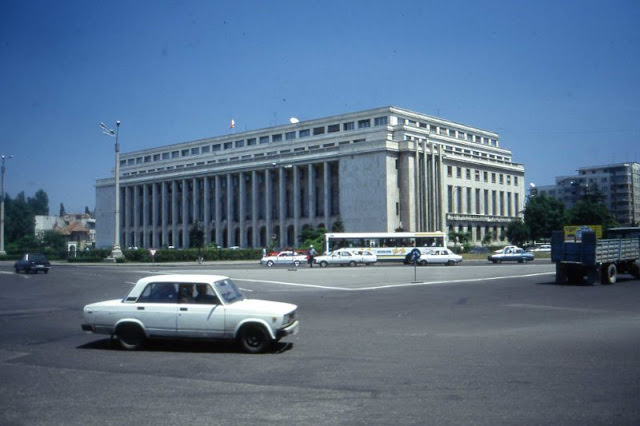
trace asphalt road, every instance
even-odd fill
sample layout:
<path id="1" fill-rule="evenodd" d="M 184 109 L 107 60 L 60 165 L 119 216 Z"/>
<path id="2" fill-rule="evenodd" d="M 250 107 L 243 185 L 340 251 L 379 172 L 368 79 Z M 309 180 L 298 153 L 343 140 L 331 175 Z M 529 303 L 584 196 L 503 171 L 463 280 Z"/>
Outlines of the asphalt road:
<path id="1" fill-rule="evenodd" d="M 14 275 L 10 263 L 0 263 L 0 425 L 42 424 L 57 425 L 111 424 L 116 425 L 342 424 L 533 425 L 640 424 L 640 282 L 625 278 L 612 286 L 555 285 L 552 264 L 543 260 L 529 264 L 466 263 L 456 267 L 432 266 L 415 268 L 402 266 L 312 269 L 262 268 L 255 264 L 161 265 L 56 265 L 48 275 Z M 286 339 L 269 354 L 250 355 L 239 352 L 233 344 L 156 342 L 139 351 L 128 352 L 111 345 L 107 336 L 86 334 L 80 330 L 82 305 L 90 302 L 123 297 L 136 279 L 152 273 L 206 272 L 230 275 L 249 297 L 291 302 L 299 305 L 300 334 Z"/>

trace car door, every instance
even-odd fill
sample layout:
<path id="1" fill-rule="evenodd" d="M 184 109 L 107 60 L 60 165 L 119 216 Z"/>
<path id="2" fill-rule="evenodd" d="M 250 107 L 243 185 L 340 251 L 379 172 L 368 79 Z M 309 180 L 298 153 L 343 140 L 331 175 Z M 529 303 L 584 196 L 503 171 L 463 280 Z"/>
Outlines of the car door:
<path id="1" fill-rule="evenodd" d="M 162 282 L 160 283 L 149 283 L 135 303 L 135 311 L 132 315 L 141 322 L 149 335 L 154 336 L 175 336 L 177 327 L 178 291 L 178 283 L 173 283 Z"/>
<path id="2" fill-rule="evenodd" d="M 177 325 L 177 332 L 180 337 L 211 338 L 220 338 L 224 336 L 225 328 L 225 307 L 219 300 L 210 285 L 205 283 L 197 284 L 183 284 L 184 287 L 190 286 L 191 290 L 191 297 L 184 297 L 185 293 L 181 292 L 182 297 L 180 298 L 178 306 Z"/>

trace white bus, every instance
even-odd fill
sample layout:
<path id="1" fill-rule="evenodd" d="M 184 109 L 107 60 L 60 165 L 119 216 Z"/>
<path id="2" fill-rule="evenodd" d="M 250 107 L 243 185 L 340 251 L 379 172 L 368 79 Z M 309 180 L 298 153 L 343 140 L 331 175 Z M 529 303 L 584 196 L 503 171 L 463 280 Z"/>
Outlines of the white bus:
<path id="1" fill-rule="evenodd" d="M 441 232 L 374 232 L 370 233 L 360 232 L 358 233 L 326 233 L 324 246 L 325 254 L 340 248 L 369 249 L 375 253 L 379 261 L 403 261 L 408 253 L 414 248 L 431 247 L 446 247 L 445 233 Z"/>

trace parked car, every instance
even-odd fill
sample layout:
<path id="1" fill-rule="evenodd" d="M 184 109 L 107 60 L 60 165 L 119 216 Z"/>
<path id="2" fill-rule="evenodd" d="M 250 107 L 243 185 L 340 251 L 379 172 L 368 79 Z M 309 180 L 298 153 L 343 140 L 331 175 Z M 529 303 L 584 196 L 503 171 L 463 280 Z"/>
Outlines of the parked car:
<path id="1" fill-rule="evenodd" d="M 499 250 L 488 256 L 488 260 L 494 263 L 500 263 L 506 261 L 516 261 L 520 263 L 527 261 L 534 261 L 534 254 L 526 251 L 521 248 L 514 246 L 508 246 L 500 250 Z"/>
<path id="2" fill-rule="evenodd" d="M 214 275 L 175 275 L 151 276 L 140 279 L 123 299 L 110 300 L 86 305 L 83 310 L 84 320 L 82 327 L 83 331 L 112 335 L 126 349 L 138 349 L 150 338 L 222 340 L 236 340 L 245 352 L 256 353 L 265 351 L 283 337 L 298 333 L 297 306 L 292 304 L 254 299 L 246 299 L 229 277 Z"/>
<path id="3" fill-rule="evenodd" d="M 550 252 L 551 250 L 551 245 L 549 244 L 544 244 L 537 246 L 530 251 L 534 252 Z"/>
<path id="4" fill-rule="evenodd" d="M 38 273 L 40 270 L 46 274 L 50 271 L 51 265 L 45 255 L 38 253 L 25 253 L 19 260 L 14 263 L 15 272 L 19 273 L 22 271 L 26 273 Z"/>
<path id="5" fill-rule="evenodd" d="M 458 263 L 462 262 L 462 256 L 454 253 L 450 250 L 446 248 L 437 248 L 428 250 L 424 253 L 422 253 L 417 262 L 420 265 L 424 266 L 430 264 L 437 264 L 454 265 Z"/>
<path id="6" fill-rule="evenodd" d="M 369 265 L 377 262 L 377 256 L 369 250 L 359 250 L 343 248 L 342 249 L 338 249 L 326 255 L 322 255 L 314 257 L 314 261 L 322 267 L 327 267 L 328 265 L 355 266 L 358 264 L 362 264 Z"/>
<path id="7" fill-rule="evenodd" d="M 293 251 L 282 251 L 275 255 L 268 255 L 263 257 L 260 261 L 261 264 L 271 268 L 274 265 L 293 265 L 298 266 L 302 263 L 307 263 L 307 255 Z"/>

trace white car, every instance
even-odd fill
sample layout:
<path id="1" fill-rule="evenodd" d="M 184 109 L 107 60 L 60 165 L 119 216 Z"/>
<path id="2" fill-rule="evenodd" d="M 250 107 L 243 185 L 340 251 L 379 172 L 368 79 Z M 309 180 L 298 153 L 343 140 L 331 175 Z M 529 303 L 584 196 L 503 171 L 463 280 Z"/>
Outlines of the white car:
<path id="1" fill-rule="evenodd" d="M 358 264 L 362 264 L 369 265 L 377 262 L 377 256 L 372 252 L 368 250 L 344 249 L 338 249 L 326 255 L 316 256 L 313 261 L 323 267 L 327 267 L 328 265 L 355 266 Z"/>
<path id="2" fill-rule="evenodd" d="M 450 250 L 446 248 L 436 248 L 427 250 L 421 254 L 417 262 L 419 264 L 423 266 L 430 264 L 437 264 L 454 265 L 458 263 L 462 262 L 462 256 L 454 253 Z"/>
<path id="3" fill-rule="evenodd" d="M 264 256 L 260 261 L 261 264 L 271 268 L 274 265 L 291 265 L 298 266 L 302 263 L 307 263 L 307 255 L 293 251 L 282 251 L 277 254 Z"/>
<path id="4" fill-rule="evenodd" d="M 255 353 L 266 351 L 272 344 L 284 337 L 298 333 L 297 306 L 293 304 L 254 299 L 246 299 L 229 277 L 214 275 L 183 275 L 178 274 L 152 276 L 140 279 L 123 299 L 110 300 L 86 305 L 83 310 L 84 321 L 82 327 L 83 331 L 110 335 L 118 340 L 124 349 L 136 349 L 142 346 L 146 339 L 161 338 L 180 338 L 214 340 L 236 340 L 246 352 Z"/>

